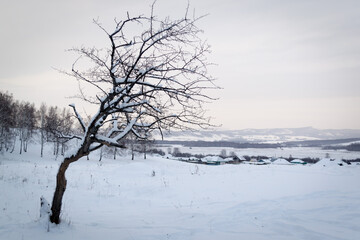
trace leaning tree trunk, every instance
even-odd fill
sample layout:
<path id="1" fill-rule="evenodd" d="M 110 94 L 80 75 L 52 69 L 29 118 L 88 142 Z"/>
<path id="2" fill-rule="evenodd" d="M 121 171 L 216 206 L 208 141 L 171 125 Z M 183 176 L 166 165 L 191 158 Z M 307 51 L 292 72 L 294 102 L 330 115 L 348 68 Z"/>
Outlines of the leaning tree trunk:
<path id="1" fill-rule="evenodd" d="M 67 158 L 65 158 L 63 162 L 61 164 L 58 171 L 57 175 L 56 188 L 54 194 L 52 203 L 50 220 L 52 223 L 59 224 L 60 222 L 60 217 L 62 202 L 63 196 L 66 189 L 67 181 L 65 175 L 65 173 L 67 169 L 70 164 L 71 163 L 78 160 L 78 159 L 82 157 L 83 156 L 76 156 L 78 155 Z"/>

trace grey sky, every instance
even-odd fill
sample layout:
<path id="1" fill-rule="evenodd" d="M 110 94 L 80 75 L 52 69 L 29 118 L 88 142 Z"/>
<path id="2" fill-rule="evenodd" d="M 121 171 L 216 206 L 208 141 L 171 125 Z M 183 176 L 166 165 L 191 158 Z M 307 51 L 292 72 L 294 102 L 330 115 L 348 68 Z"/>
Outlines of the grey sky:
<path id="1" fill-rule="evenodd" d="M 203 37 L 212 45 L 213 52 L 209 59 L 219 65 L 210 69 L 222 90 L 212 93 L 221 100 L 207 106 L 210 115 L 215 117 L 214 122 L 228 129 L 314 126 L 318 128 L 360 128 L 360 1 L 302 0 L 249 0 L 245 1 L 225 0 L 220 1 L 208 0 L 191 0 L 191 9 L 196 8 L 196 15 L 210 14 L 198 24 L 205 30 Z M 150 0 L 126 1 L 105 0 L 101 1 L 59 1 L 39 0 L 25 1 L 1 0 L 0 5 L 0 89 L 13 93 L 15 98 L 34 102 L 38 105 L 43 101 L 53 105 L 65 106 L 75 100 L 66 98 L 77 93 L 77 82 L 60 74 L 51 67 L 69 70 L 76 56 L 64 51 L 74 46 L 103 46 L 108 43 L 106 37 L 92 22 L 92 18 L 97 18 L 111 29 L 114 17 L 121 18 L 129 11 L 135 15 L 149 11 Z M 172 0 L 158 0 L 156 9 L 157 15 L 178 17 L 183 13 L 188 1 Z"/>

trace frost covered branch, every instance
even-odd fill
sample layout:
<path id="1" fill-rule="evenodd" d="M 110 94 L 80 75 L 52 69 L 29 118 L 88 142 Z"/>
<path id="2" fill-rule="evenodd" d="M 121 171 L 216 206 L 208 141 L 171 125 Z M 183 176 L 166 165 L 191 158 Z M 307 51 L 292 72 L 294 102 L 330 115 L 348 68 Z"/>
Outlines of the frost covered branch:
<path id="1" fill-rule="evenodd" d="M 83 131 L 84 133 L 86 130 L 85 124 L 81 116 L 76 109 L 75 104 L 69 104 L 69 106 L 73 108 L 75 115 L 78 120 Z"/>

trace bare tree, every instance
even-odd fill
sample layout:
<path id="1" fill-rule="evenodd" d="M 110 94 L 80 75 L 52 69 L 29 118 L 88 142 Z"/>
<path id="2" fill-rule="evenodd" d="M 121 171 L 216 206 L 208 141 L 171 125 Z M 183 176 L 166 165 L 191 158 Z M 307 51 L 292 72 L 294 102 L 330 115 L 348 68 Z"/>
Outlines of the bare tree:
<path id="1" fill-rule="evenodd" d="M 135 139 L 136 149 L 139 152 L 143 154 L 143 158 L 146 159 L 147 153 L 150 149 L 151 145 L 155 144 L 154 143 L 154 141 L 152 138 L 152 134 L 151 129 L 140 129 L 140 133 L 143 138 L 137 138 Z"/>
<path id="2" fill-rule="evenodd" d="M 54 155 L 58 155 L 59 144 L 58 133 L 57 129 L 60 124 L 60 120 L 58 108 L 56 107 L 50 106 L 48 109 L 47 113 L 45 116 L 45 124 L 46 136 L 47 142 L 51 142 L 54 144 L 53 149 L 53 153 Z"/>
<path id="3" fill-rule="evenodd" d="M 227 153 L 226 149 L 222 149 L 219 156 L 223 158 L 226 158 L 227 157 Z"/>
<path id="4" fill-rule="evenodd" d="M 36 111 L 34 105 L 35 104 L 31 104 L 28 102 L 22 102 L 18 105 L 19 107 L 18 112 L 16 117 L 17 121 L 17 125 L 20 142 L 20 153 L 21 155 L 22 151 L 27 152 L 27 149 L 28 143 L 31 138 L 36 126 Z"/>
<path id="5" fill-rule="evenodd" d="M 136 138 L 135 133 L 134 135 L 131 131 L 128 135 L 127 133 L 126 139 L 123 139 L 129 144 L 125 144 L 125 148 L 126 147 L 128 148 L 130 145 L 131 156 L 131 160 L 134 160 L 136 148 L 137 147 L 136 145 L 137 141 L 136 143 Z"/>
<path id="6" fill-rule="evenodd" d="M 15 104 L 12 95 L 8 93 L 4 93 L 0 91 L 0 153 L 4 148 L 7 152 L 10 147 L 12 141 L 11 141 L 14 137 L 13 129 L 11 129 L 15 127 Z"/>
<path id="7" fill-rule="evenodd" d="M 59 140 L 59 142 L 61 145 L 61 155 L 64 155 L 67 147 L 66 143 L 71 139 L 73 122 L 72 116 L 69 110 L 64 108 L 60 116 L 60 123 L 57 130 L 58 131 L 57 135 Z"/>
<path id="8" fill-rule="evenodd" d="M 46 138 L 44 137 L 46 136 L 45 134 L 46 128 L 45 130 L 46 124 L 45 120 L 46 122 L 47 107 L 45 103 L 42 103 L 38 112 L 39 118 L 40 118 L 40 122 L 39 125 L 40 129 L 41 153 L 41 157 L 43 157 L 43 152 L 45 141 Z"/>
<path id="9" fill-rule="evenodd" d="M 143 158 L 145 159 L 147 158 L 147 154 L 150 149 L 150 147 L 154 144 L 154 140 L 152 139 L 151 138 L 151 134 L 149 133 L 144 133 L 146 134 L 146 138 L 144 139 L 139 139 L 138 142 L 140 146 L 140 147 L 139 151 L 143 153 Z"/>
<path id="10" fill-rule="evenodd" d="M 80 93 L 82 99 L 98 106 L 98 110 L 86 125 L 74 104 L 69 105 L 73 108 L 76 117 L 81 126 L 82 136 L 75 136 L 81 141 L 78 149 L 71 154 L 65 157 L 58 170 L 56 186 L 52 203 L 50 221 L 57 224 L 60 222 L 60 215 L 63 195 L 65 191 L 67 182 L 65 173 L 70 164 L 98 149 L 104 145 L 108 146 L 123 147 L 119 142 L 131 133 L 141 140 L 147 137 L 140 133 L 155 129 L 161 132 L 170 128 L 185 129 L 196 127 L 207 128 L 210 120 L 204 117 L 203 103 L 212 99 L 203 91 L 210 88 L 215 88 L 212 77 L 208 75 L 207 67 L 209 66 L 206 56 L 209 52 L 209 47 L 198 35 L 202 32 L 196 25 L 199 18 L 185 16 L 177 20 L 172 20 L 168 17 L 161 21 L 154 15 L 152 6 L 150 16 L 128 17 L 121 21 L 115 20 L 115 30 L 111 32 L 107 31 L 99 22 L 94 21 L 103 31 L 109 40 L 109 47 L 104 49 L 88 48 L 83 47 L 72 50 L 79 54 L 80 58 L 74 64 L 71 72 L 67 74 L 76 78 L 80 84 L 84 83 L 98 91 L 97 96 L 87 96 L 81 88 Z M 91 69 L 81 70 L 80 60 L 85 60 L 93 65 Z M 110 126 L 109 131 L 103 131 Z M 126 35 L 131 32 L 131 36 Z"/>
<path id="11" fill-rule="evenodd" d="M 50 106 L 48 111 L 45 115 L 44 123 L 44 127 L 46 134 L 46 138 L 48 142 L 53 142 L 54 146 L 53 154 L 58 156 L 60 148 L 61 146 L 61 155 L 64 155 L 66 150 L 68 141 L 72 139 L 77 138 L 73 134 L 73 117 L 69 110 L 64 108 L 62 111 L 56 107 Z"/>
<path id="12" fill-rule="evenodd" d="M 178 147 L 174 147 L 172 152 L 172 156 L 176 157 L 180 155 L 180 153 L 181 153 L 179 148 Z"/>

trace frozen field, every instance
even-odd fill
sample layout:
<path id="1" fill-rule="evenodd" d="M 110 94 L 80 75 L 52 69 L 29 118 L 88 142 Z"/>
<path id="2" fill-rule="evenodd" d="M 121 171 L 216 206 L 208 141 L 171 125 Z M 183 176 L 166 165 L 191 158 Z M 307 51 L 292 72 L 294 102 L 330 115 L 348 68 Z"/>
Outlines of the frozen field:
<path id="1" fill-rule="evenodd" d="M 308 157 L 315 158 L 324 158 L 328 152 L 331 158 L 338 159 L 355 159 L 360 158 L 360 152 L 352 152 L 344 150 L 325 150 L 320 148 L 312 147 L 304 147 L 282 148 L 251 148 L 241 149 L 222 147 L 194 147 L 190 148 L 179 145 L 171 145 L 167 146 L 163 144 L 161 148 L 166 153 L 170 147 L 171 151 L 176 146 L 182 153 L 203 154 L 213 154 L 218 155 L 224 148 L 228 154 L 231 152 L 235 152 L 239 156 L 247 155 L 250 156 L 262 156 L 284 158 L 291 156 L 295 158 L 304 158 Z"/>
<path id="2" fill-rule="evenodd" d="M 139 156 L 133 162 L 127 157 L 120 157 L 116 160 L 105 159 L 100 163 L 93 155 L 88 162 L 85 158 L 72 164 L 67 172 L 68 186 L 64 199 L 62 222 L 60 226 L 49 225 L 49 233 L 46 222 L 39 220 L 40 199 L 42 195 L 50 202 L 55 186 L 55 176 L 60 160 L 55 161 L 51 155 L 41 160 L 38 153 L 27 153 L 22 155 L 12 154 L 0 155 L 0 240 L 34 239 L 38 240 L 75 239 L 102 239 L 147 240 L 151 239 L 206 240 L 270 239 L 281 240 L 303 239 L 322 240 L 360 239 L 360 165 L 341 166 L 299 165 L 284 166 L 278 165 L 255 166 L 246 164 L 214 166 L 196 165 L 155 157 L 144 160 Z"/>

